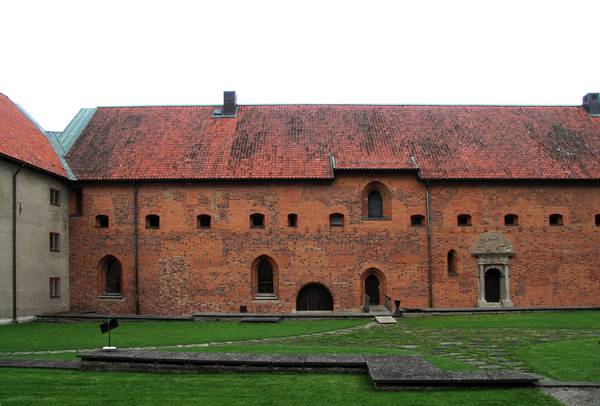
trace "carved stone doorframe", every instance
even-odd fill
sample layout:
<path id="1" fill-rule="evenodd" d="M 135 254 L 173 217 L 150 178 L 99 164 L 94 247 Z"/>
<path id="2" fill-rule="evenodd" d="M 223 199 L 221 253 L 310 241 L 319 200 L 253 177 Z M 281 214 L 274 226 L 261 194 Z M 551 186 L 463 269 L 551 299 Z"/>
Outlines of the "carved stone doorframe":
<path id="1" fill-rule="evenodd" d="M 489 232 L 481 235 L 476 241 L 473 247 L 472 254 L 476 257 L 478 270 L 477 274 L 478 296 L 477 307 L 512 307 L 513 305 L 510 294 L 510 259 L 514 254 L 512 246 L 508 240 L 503 234 L 496 232 Z M 500 302 L 487 302 L 485 292 L 485 273 L 491 269 L 497 269 L 500 273 Z"/>

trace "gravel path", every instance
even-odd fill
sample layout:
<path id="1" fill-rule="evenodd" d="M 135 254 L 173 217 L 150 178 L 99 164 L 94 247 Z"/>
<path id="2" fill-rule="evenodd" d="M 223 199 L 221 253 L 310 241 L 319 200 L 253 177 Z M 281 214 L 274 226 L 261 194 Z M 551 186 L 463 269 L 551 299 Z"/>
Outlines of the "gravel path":
<path id="1" fill-rule="evenodd" d="M 558 400 L 567 406 L 595 406 L 600 405 L 600 388 L 541 388 L 542 391 Z"/>

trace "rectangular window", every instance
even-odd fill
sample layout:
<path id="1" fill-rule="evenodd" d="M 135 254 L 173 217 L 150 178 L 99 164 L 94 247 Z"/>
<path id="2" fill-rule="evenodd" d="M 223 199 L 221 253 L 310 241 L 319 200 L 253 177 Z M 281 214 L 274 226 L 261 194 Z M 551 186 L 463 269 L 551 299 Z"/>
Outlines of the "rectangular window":
<path id="1" fill-rule="evenodd" d="M 50 191 L 50 204 L 56 206 L 60 206 L 61 204 L 61 194 L 59 190 L 51 188 Z"/>
<path id="2" fill-rule="evenodd" d="M 60 278 L 52 277 L 54 278 L 49 278 L 49 284 L 50 298 L 60 298 Z"/>
<path id="3" fill-rule="evenodd" d="M 61 234 L 57 233 L 50 232 L 49 237 L 49 245 L 50 251 L 55 252 L 60 252 L 60 235 Z"/>
<path id="4" fill-rule="evenodd" d="M 83 196 L 82 189 L 76 189 L 71 192 L 71 199 L 70 203 L 71 215 L 76 216 L 81 216 L 83 213 Z"/>

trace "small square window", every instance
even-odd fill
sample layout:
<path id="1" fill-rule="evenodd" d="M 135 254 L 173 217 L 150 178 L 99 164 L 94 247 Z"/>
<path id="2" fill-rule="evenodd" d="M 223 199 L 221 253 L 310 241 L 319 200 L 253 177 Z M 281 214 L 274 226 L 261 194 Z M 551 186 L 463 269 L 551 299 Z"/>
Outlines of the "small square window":
<path id="1" fill-rule="evenodd" d="M 56 206 L 60 206 L 61 204 L 61 194 L 59 190 L 51 188 L 50 191 L 50 204 Z"/>
<path id="2" fill-rule="evenodd" d="M 61 234 L 57 233 L 50 232 L 49 237 L 49 247 L 50 251 L 55 252 L 60 252 L 60 235 Z"/>
<path id="3" fill-rule="evenodd" d="M 255 213 L 250 216 L 250 226 L 253 228 L 264 228 L 264 219 L 265 221 L 264 215 L 259 213 Z"/>
<path id="4" fill-rule="evenodd" d="M 471 226 L 472 224 L 471 216 L 467 214 L 462 214 L 457 216 L 457 222 L 458 226 Z"/>
<path id="5" fill-rule="evenodd" d="M 96 227 L 99 228 L 108 228 L 109 226 L 109 217 L 106 215 L 100 215 L 96 216 Z"/>
<path id="6" fill-rule="evenodd" d="M 509 214 L 504 216 L 504 220 L 505 226 L 518 226 L 519 224 L 519 220 L 517 215 L 513 214 Z"/>
<path id="7" fill-rule="evenodd" d="M 330 227 L 343 227 L 344 225 L 344 215 L 340 213 L 334 213 L 329 216 L 330 223 Z"/>
<path id="8" fill-rule="evenodd" d="M 197 217 L 197 228 L 210 228 L 211 226 L 211 216 L 207 215 L 200 215 L 198 216 Z"/>
<path id="9" fill-rule="evenodd" d="M 156 229 L 160 228 L 160 217 L 157 215 L 152 214 L 146 216 L 146 228 L 152 229 Z"/>
<path id="10" fill-rule="evenodd" d="M 411 226 L 416 227 L 424 226 L 425 222 L 425 217 L 422 215 L 414 215 L 410 217 L 411 221 Z"/>
<path id="11" fill-rule="evenodd" d="M 60 278 L 54 277 L 50 278 L 49 279 L 49 286 L 50 298 L 60 298 L 61 293 L 60 290 Z"/>
<path id="12" fill-rule="evenodd" d="M 564 224 L 563 220 L 563 216 L 560 214 L 553 214 L 549 216 L 549 224 L 552 226 L 561 226 Z"/>

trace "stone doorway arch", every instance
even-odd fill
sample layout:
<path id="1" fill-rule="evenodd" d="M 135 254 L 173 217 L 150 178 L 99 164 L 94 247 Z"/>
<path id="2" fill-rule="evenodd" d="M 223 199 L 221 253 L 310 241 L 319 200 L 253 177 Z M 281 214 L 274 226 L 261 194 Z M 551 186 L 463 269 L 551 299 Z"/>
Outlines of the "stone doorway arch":
<path id="1" fill-rule="evenodd" d="M 385 302 L 386 283 L 384 274 L 378 268 L 370 268 L 361 275 L 361 289 L 362 297 L 361 302 L 364 304 L 365 295 L 369 296 L 369 305 L 383 305 Z"/>
<path id="2" fill-rule="evenodd" d="M 297 311 L 333 311 L 333 298 L 329 290 L 323 285 L 319 283 L 310 283 L 301 288 L 297 296 L 296 305 Z"/>
<path id="3" fill-rule="evenodd" d="M 480 235 L 473 245 L 472 254 L 477 258 L 477 263 L 478 298 L 477 303 L 478 307 L 513 307 L 510 295 L 510 258 L 515 255 L 512 245 L 508 239 L 502 233 L 496 232 L 488 232 Z"/>
<path id="4" fill-rule="evenodd" d="M 484 295 L 486 302 L 491 303 L 500 303 L 500 286 L 501 274 L 499 270 L 495 268 L 491 268 L 485 272 L 484 281 Z"/>

